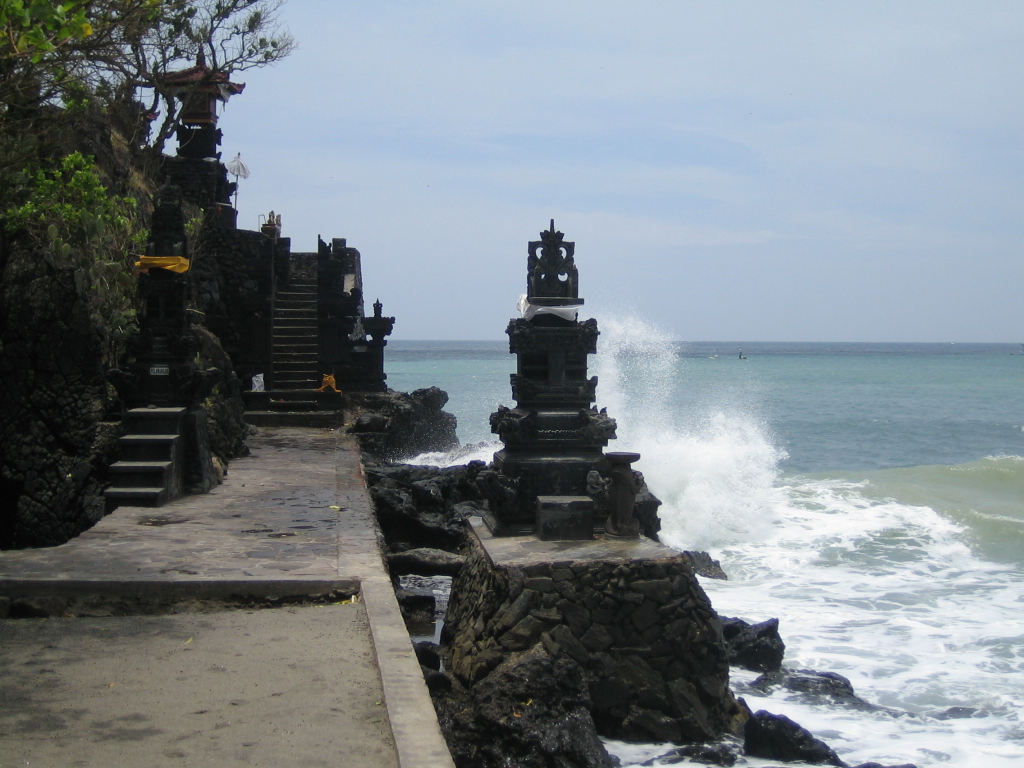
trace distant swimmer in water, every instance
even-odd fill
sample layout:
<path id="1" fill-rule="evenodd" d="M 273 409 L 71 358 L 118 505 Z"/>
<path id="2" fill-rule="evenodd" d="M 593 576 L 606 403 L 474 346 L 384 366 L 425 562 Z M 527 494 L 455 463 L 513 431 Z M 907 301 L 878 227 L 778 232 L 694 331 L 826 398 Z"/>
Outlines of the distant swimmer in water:
<path id="1" fill-rule="evenodd" d="M 743 355 L 742 350 L 740 350 L 738 359 L 743 360 L 748 359 Z"/>

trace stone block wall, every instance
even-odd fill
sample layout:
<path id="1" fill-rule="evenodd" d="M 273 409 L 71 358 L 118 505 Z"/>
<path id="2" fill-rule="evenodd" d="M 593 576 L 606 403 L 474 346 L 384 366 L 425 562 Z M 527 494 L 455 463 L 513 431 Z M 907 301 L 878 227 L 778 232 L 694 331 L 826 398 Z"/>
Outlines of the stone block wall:
<path id="1" fill-rule="evenodd" d="M 687 742 L 702 741 L 740 730 L 746 714 L 728 689 L 728 661 L 719 620 L 697 580 L 686 554 L 667 554 L 665 558 L 616 561 L 579 559 L 523 565 L 495 565 L 478 539 L 471 537 L 471 555 L 453 586 L 444 632 L 447 669 L 470 690 L 513 654 L 541 645 L 553 658 L 570 658 L 583 669 L 592 701 L 592 715 L 600 735 L 628 740 Z"/>

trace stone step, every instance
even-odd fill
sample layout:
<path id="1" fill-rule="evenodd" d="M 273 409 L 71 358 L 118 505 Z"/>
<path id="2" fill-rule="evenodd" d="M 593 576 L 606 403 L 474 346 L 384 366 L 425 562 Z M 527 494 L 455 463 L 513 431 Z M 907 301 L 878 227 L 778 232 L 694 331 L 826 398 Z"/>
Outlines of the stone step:
<path id="1" fill-rule="evenodd" d="M 155 462 L 172 460 L 174 447 L 179 438 L 178 434 L 129 434 L 119 438 L 118 442 L 123 460 L 128 461 Z"/>
<path id="2" fill-rule="evenodd" d="M 309 360 L 315 366 L 317 359 L 317 349 L 318 345 L 306 345 L 307 348 L 301 349 L 297 349 L 291 345 L 280 345 L 282 346 L 274 349 L 274 357 L 275 361 L 281 360 L 292 361 L 303 359 Z"/>
<path id="3" fill-rule="evenodd" d="M 319 387 L 322 377 L 305 373 L 284 372 L 280 374 L 276 374 L 274 378 L 275 388 L 282 389 L 301 389 L 305 388 L 311 390 Z"/>
<path id="4" fill-rule="evenodd" d="M 274 401 L 272 398 L 268 406 L 268 410 L 272 412 L 307 412 L 319 410 L 318 403 L 315 399 L 309 400 L 294 400 L 294 399 Z"/>
<path id="5" fill-rule="evenodd" d="M 156 507 L 163 505 L 167 499 L 167 490 L 162 487 L 125 487 L 115 486 L 104 490 L 104 496 L 107 501 L 122 506 Z"/>
<path id="6" fill-rule="evenodd" d="M 115 482 L 118 487 L 166 487 L 169 474 L 172 466 L 172 462 L 118 461 L 108 467 L 112 474 L 116 476 Z"/>
<path id="7" fill-rule="evenodd" d="M 275 298 L 275 305 L 278 306 L 284 304 L 288 305 L 297 304 L 308 304 L 315 305 L 319 302 L 315 293 L 278 293 Z"/>
<path id="8" fill-rule="evenodd" d="M 273 323 L 275 331 L 282 329 L 288 330 L 294 333 L 301 330 L 313 335 L 318 333 L 318 323 L 313 319 L 298 317 L 275 317 Z"/>
<path id="9" fill-rule="evenodd" d="M 127 434 L 172 434 L 178 431 L 181 415 L 185 413 L 187 409 L 183 407 L 170 407 L 168 408 L 137 408 L 128 410 L 125 415 L 124 422 Z"/>

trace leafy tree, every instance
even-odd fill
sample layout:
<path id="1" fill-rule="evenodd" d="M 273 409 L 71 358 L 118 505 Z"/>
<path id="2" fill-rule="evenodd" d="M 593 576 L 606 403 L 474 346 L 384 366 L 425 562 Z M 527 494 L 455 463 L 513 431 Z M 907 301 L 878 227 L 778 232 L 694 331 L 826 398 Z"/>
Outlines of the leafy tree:
<path id="1" fill-rule="evenodd" d="M 146 236 L 138 224 L 134 199 L 109 195 L 91 161 L 76 152 L 65 158 L 55 170 L 38 170 L 26 180 L 24 202 L 5 211 L 7 226 L 34 247 L 52 271 L 73 270 L 78 294 L 87 298 L 93 327 L 103 335 L 104 368 L 116 366 L 135 321 L 133 264 Z"/>
<path id="2" fill-rule="evenodd" d="M 86 15 L 86 2 L 55 3 L 18 0 L 5 0 L 0 6 L 0 28 L 3 34 L 0 47 L 4 57 L 30 57 L 37 65 L 46 54 L 71 41 L 87 37 L 93 33 L 93 28 Z"/>

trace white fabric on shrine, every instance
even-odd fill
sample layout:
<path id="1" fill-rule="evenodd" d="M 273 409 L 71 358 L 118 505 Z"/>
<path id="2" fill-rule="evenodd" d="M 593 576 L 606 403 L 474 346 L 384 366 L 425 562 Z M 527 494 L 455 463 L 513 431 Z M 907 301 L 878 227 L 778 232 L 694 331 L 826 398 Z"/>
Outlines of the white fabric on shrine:
<path id="1" fill-rule="evenodd" d="M 538 315 L 545 314 L 552 314 L 566 320 L 573 321 L 577 319 L 579 308 L 578 306 L 544 306 L 532 304 L 528 299 L 526 294 L 521 295 L 517 304 L 517 308 L 520 314 L 523 319 L 529 320 Z"/>
<path id="2" fill-rule="evenodd" d="M 249 177 L 250 172 L 246 164 L 241 159 L 240 153 L 238 153 L 234 159 L 225 164 L 225 167 L 228 172 L 237 177 L 245 179 Z"/>

